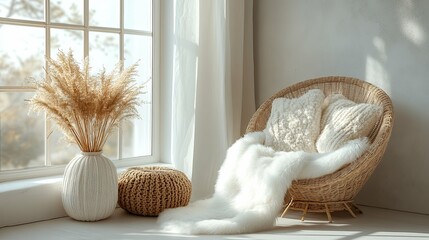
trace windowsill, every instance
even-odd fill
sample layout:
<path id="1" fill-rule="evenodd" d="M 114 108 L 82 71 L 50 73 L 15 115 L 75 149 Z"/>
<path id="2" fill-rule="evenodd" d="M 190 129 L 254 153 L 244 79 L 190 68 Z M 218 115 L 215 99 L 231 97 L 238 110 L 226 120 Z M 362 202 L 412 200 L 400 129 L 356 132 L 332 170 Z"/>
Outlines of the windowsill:
<path id="1" fill-rule="evenodd" d="M 54 176 L 26 179 L 0 183 L 0 227 L 17 225 L 44 220 L 52 219 L 67 216 L 62 206 L 61 193 L 62 175 L 56 175 Z M 144 166 L 156 165 L 171 166 L 170 164 L 160 163 L 153 163 Z M 129 167 L 118 167 L 118 173 L 120 173 Z"/>

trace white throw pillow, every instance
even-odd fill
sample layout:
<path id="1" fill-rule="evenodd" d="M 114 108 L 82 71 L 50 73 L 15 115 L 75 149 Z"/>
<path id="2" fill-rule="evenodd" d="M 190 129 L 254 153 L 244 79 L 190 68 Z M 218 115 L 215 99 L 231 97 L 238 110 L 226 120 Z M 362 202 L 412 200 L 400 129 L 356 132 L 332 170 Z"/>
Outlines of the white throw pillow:
<path id="1" fill-rule="evenodd" d="M 312 89 L 300 97 L 292 99 L 284 98 L 278 98 L 273 101 L 272 106 L 271 113 L 266 125 L 266 129 L 264 131 L 266 135 L 265 145 L 269 146 L 278 151 L 297 151 L 316 152 L 315 142 L 320 132 L 320 121 L 323 101 L 325 97 L 323 93 L 320 89 Z"/>
<path id="2" fill-rule="evenodd" d="M 348 99 L 341 94 L 332 94 L 325 99 L 323 113 L 322 111 L 321 126 L 322 131 L 316 142 L 317 151 L 323 153 L 333 151 L 339 148 L 348 141 L 354 139 L 367 136 L 380 118 L 382 111 L 382 106 L 365 103 L 356 103 Z"/>

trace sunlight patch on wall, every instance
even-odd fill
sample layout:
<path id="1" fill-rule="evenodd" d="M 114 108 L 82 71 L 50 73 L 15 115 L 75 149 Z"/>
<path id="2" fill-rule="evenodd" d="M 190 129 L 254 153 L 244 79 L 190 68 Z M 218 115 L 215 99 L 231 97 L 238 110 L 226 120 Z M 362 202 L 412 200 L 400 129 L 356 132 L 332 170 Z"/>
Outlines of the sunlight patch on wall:
<path id="1" fill-rule="evenodd" d="M 401 1 L 398 6 L 397 10 L 399 15 L 400 23 L 401 30 L 404 35 L 409 41 L 418 46 L 423 45 L 426 39 L 425 32 L 422 26 L 418 21 L 419 16 L 417 15 L 415 1 L 409 0 Z"/>
<path id="2" fill-rule="evenodd" d="M 381 37 L 375 36 L 372 41 L 375 52 L 372 56 L 368 55 L 366 59 L 366 81 L 367 81 L 381 88 L 385 91 L 391 96 L 391 86 L 388 74 L 383 64 L 387 61 L 387 57 L 386 46 L 385 42 Z"/>
<path id="3" fill-rule="evenodd" d="M 403 19 L 401 23 L 401 28 L 403 33 L 405 37 L 415 44 L 419 46 L 425 43 L 425 34 L 422 28 L 415 20 L 411 19 Z"/>
<path id="4" fill-rule="evenodd" d="M 381 63 L 373 57 L 371 56 L 367 56 L 366 61 L 366 80 L 384 90 L 387 94 L 391 96 L 391 87 L 387 72 L 386 71 Z"/>
<path id="5" fill-rule="evenodd" d="M 373 44 L 376 49 L 381 60 L 386 61 L 387 59 L 386 48 L 384 40 L 379 37 L 374 37 L 373 42 Z"/>

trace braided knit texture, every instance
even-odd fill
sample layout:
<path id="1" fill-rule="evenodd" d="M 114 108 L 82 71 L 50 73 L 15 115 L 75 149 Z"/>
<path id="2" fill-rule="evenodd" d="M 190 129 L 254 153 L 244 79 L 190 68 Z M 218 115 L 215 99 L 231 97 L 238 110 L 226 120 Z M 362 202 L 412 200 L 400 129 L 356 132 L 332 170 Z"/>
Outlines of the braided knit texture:
<path id="1" fill-rule="evenodd" d="M 317 140 L 316 145 L 318 152 L 329 152 L 338 149 L 350 140 L 368 136 L 371 131 L 379 120 L 383 110 L 382 106 L 366 103 L 356 103 L 348 99 L 341 94 L 331 94 L 325 100 L 324 105 L 326 105 L 322 112 L 321 123 L 321 127 L 322 131 Z"/>
<path id="2" fill-rule="evenodd" d="M 120 207 L 134 214 L 146 216 L 158 216 L 164 209 L 185 206 L 189 203 L 192 189 L 191 183 L 184 173 L 174 169 L 156 166 L 152 166 L 148 167 L 135 167 L 127 169 L 119 178 L 118 185 L 118 203 Z"/>

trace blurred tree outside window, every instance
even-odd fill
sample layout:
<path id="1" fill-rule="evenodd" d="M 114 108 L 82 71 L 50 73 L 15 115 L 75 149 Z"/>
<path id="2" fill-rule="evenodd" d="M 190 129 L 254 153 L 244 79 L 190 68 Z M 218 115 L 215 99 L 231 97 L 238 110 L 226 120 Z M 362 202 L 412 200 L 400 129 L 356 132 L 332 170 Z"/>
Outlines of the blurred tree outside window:
<path id="1" fill-rule="evenodd" d="M 45 116 L 29 112 L 29 107 L 25 100 L 30 98 L 34 94 L 29 84 L 29 78 L 44 78 L 45 56 L 55 58 L 58 51 L 72 49 L 76 58 L 82 60 L 85 56 L 89 56 L 92 74 L 97 74 L 104 66 L 109 72 L 120 59 L 127 67 L 139 60 L 139 74 L 137 79 L 140 84 L 145 84 L 145 91 L 139 111 L 141 118 L 122 123 L 120 129 L 112 134 L 102 152 L 112 160 L 140 157 L 151 155 L 152 140 L 152 0 L 0 0 L 0 171 L 16 170 L 37 167 L 64 165 L 80 151 L 73 145 L 65 142 L 60 131 L 56 130 L 54 123 L 46 123 Z"/>

